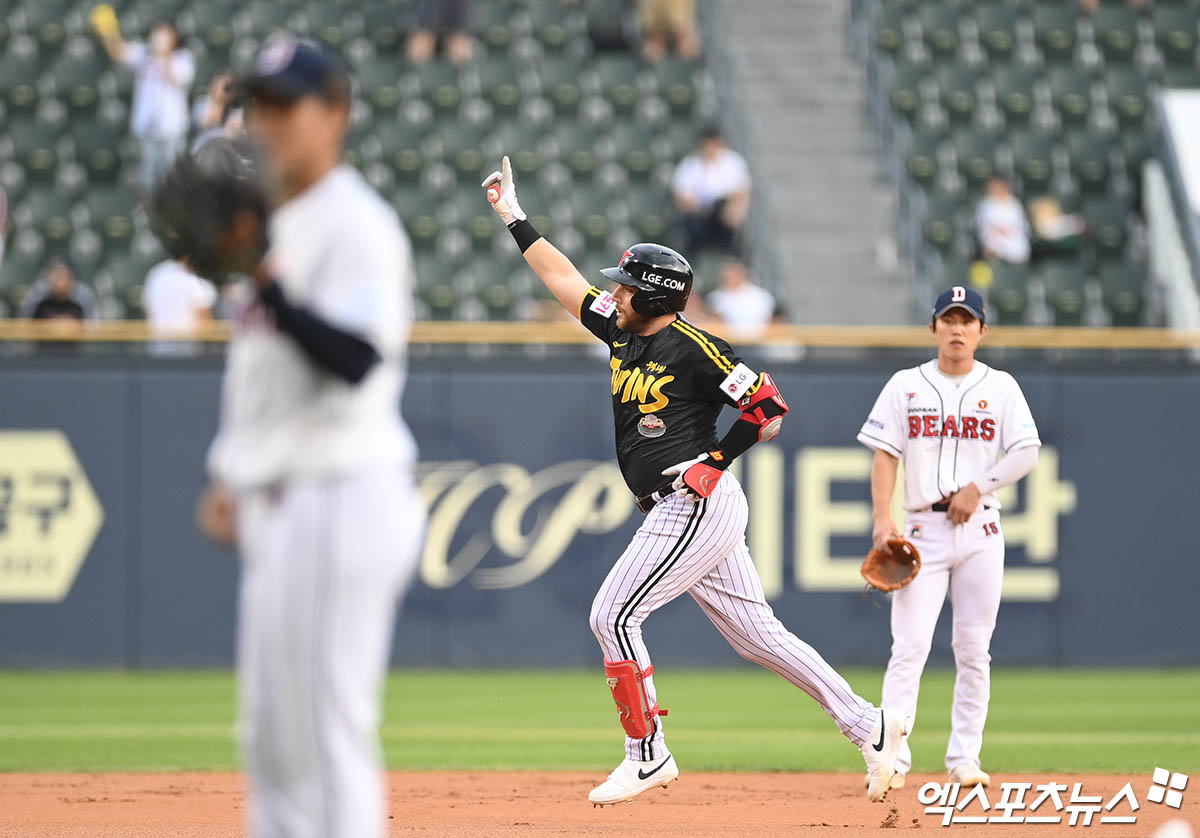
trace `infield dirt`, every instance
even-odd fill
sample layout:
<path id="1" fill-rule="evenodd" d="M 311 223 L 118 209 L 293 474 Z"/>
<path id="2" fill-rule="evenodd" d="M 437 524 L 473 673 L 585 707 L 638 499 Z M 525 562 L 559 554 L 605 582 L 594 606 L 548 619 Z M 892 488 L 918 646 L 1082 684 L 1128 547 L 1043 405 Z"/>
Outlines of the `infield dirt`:
<path id="1" fill-rule="evenodd" d="M 923 782 L 945 780 L 941 775 L 911 776 L 905 789 L 892 791 L 885 803 L 868 803 L 858 774 L 686 773 L 666 790 L 654 789 L 632 803 L 598 809 L 586 802 L 587 791 L 604 775 L 578 772 L 391 772 L 390 776 L 389 835 L 434 837 L 645 835 L 731 838 L 824 835 L 890 835 L 892 830 L 922 830 L 964 836 L 1079 834 L 1131 838 L 1148 836 L 1165 821 L 1180 817 L 1194 825 L 1200 822 L 1200 791 L 1189 787 L 1181 811 L 1145 800 L 1149 777 L 1110 775 L 995 775 L 991 803 L 998 802 L 1000 781 L 1083 783 L 1083 792 L 1109 800 L 1130 780 L 1141 804 L 1135 825 L 1101 825 L 1097 814 L 1091 827 L 1059 825 L 940 825 L 940 815 L 926 814 L 916 795 Z M 0 774 L 0 836 L 28 838 L 145 838 L 161 836 L 221 838 L 244 835 L 245 793 L 242 776 L 226 773 L 12 774 Z M 1112 814 L 1131 814 L 1123 802 Z M 1047 804 L 1037 814 L 1055 814 Z M 972 814 L 980 814 L 977 802 L 971 803 Z"/>

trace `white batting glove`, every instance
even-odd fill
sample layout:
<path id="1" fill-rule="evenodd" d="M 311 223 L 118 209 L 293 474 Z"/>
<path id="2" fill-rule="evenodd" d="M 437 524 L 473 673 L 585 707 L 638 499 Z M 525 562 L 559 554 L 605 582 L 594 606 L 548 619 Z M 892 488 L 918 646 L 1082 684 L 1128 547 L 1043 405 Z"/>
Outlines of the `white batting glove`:
<path id="1" fill-rule="evenodd" d="M 695 498 L 709 497 L 716 486 L 724 472 L 705 463 L 710 459 L 707 452 L 693 459 L 672 466 L 662 471 L 665 476 L 676 476 L 671 486 L 676 493 L 689 495 Z"/>
<path id="2" fill-rule="evenodd" d="M 506 154 L 502 159 L 502 170 L 494 172 L 485 179 L 481 185 L 485 189 L 487 198 L 495 212 L 499 215 L 507 226 L 513 222 L 527 219 L 517 200 L 514 182 L 509 158 Z"/>

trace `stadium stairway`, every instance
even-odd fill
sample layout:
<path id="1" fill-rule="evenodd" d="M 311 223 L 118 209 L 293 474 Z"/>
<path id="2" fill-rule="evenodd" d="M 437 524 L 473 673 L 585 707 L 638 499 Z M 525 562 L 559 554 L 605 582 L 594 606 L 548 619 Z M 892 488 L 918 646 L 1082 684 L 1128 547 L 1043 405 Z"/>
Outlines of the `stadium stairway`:
<path id="1" fill-rule="evenodd" d="M 841 0 L 758 0 L 726 15 L 730 45 L 739 58 L 744 106 L 756 123 L 759 189 L 767 183 L 770 221 L 782 256 L 782 273 L 789 285 L 789 318 L 799 323 L 898 323 L 910 319 L 906 286 L 878 267 L 876 246 L 890 234 L 892 211 L 891 189 L 875 176 L 878 166 L 865 107 L 865 69 L 848 47 L 846 3 Z"/>

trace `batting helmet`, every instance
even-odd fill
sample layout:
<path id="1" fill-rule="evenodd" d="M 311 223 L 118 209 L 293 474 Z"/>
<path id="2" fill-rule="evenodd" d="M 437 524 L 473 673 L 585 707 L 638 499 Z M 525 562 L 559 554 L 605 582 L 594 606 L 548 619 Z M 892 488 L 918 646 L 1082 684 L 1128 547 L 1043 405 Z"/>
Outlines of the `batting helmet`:
<path id="1" fill-rule="evenodd" d="M 681 311 L 685 308 L 693 283 L 693 271 L 688 261 L 676 251 L 663 245 L 651 243 L 638 243 L 625 250 L 618 266 L 601 270 L 601 274 L 614 282 L 639 289 L 631 298 L 631 305 L 638 314 L 649 317 Z"/>

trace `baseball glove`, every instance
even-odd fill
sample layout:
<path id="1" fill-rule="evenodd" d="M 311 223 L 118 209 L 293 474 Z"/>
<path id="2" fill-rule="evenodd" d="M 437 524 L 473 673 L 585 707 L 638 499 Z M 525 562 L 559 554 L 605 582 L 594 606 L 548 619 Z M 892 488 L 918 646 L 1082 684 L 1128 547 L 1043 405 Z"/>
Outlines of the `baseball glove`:
<path id="1" fill-rule="evenodd" d="M 268 248 L 268 221 L 270 209 L 268 194 L 257 152 L 244 140 L 212 139 L 192 153 L 181 154 L 154 188 L 150 201 L 150 213 L 155 234 L 172 256 L 186 256 L 195 274 L 219 281 L 234 273 L 251 274 L 261 262 Z"/>
<path id="2" fill-rule="evenodd" d="M 902 537 L 896 536 L 888 539 L 886 550 L 872 549 L 862 564 L 861 574 L 871 586 L 881 591 L 890 592 L 906 586 L 915 578 L 921 567 L 921 561 L 919 553 L 915 546 Z"/>

